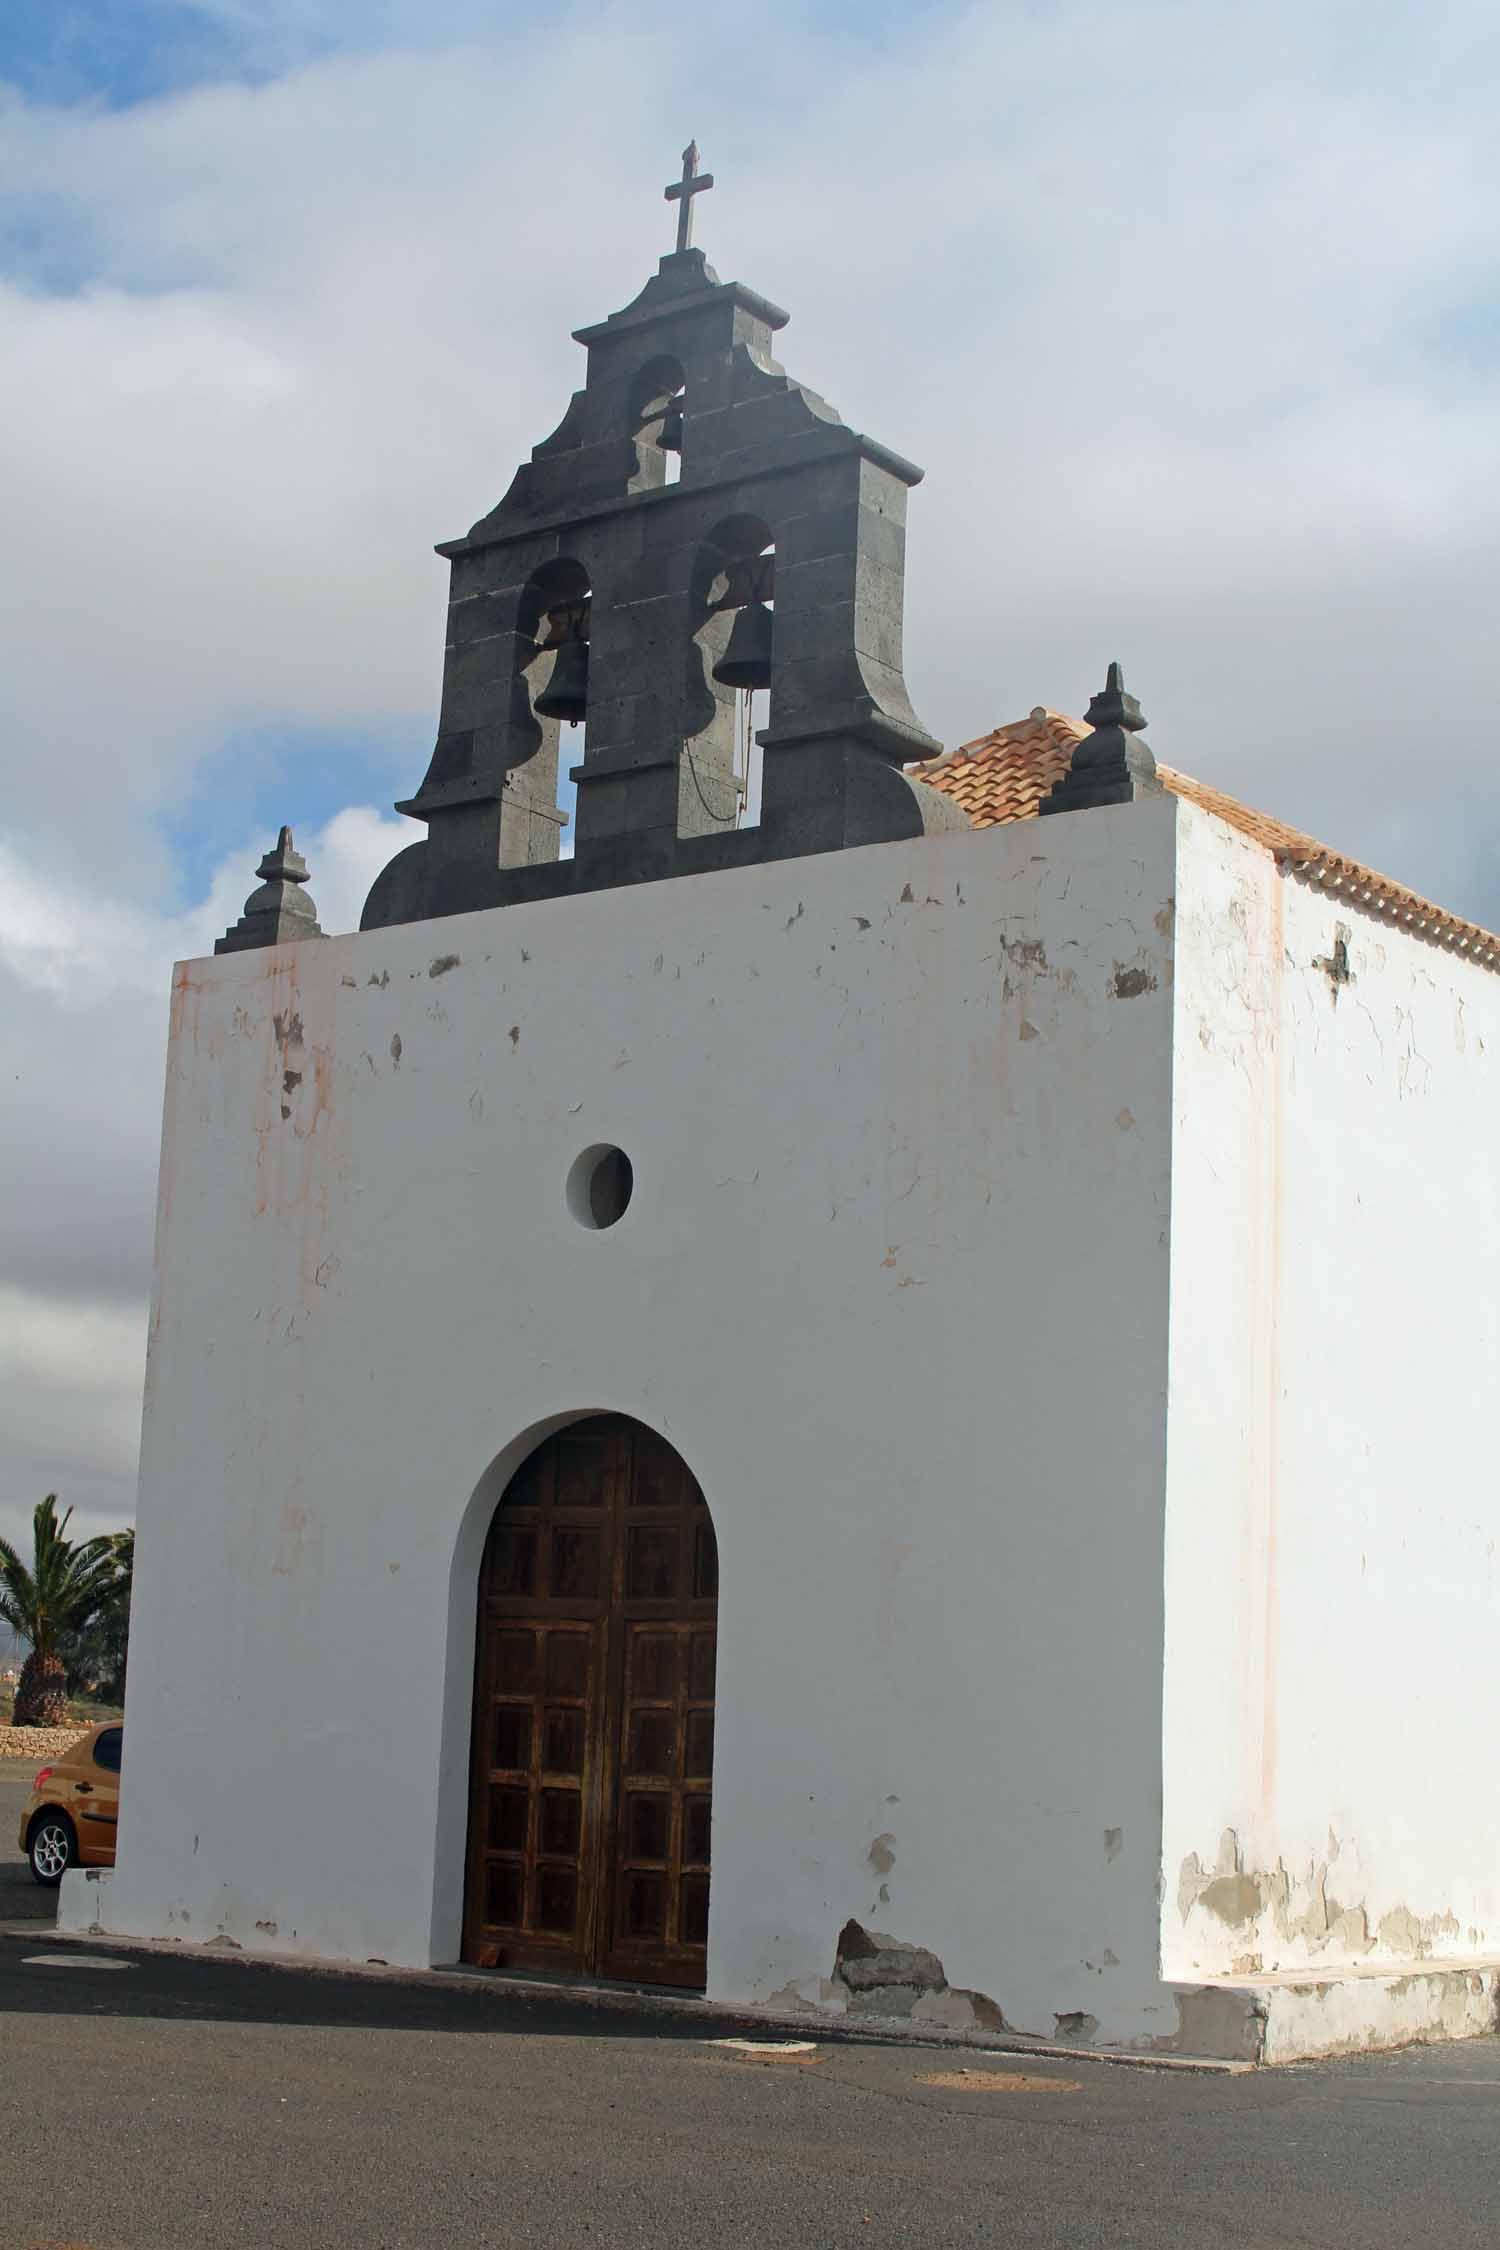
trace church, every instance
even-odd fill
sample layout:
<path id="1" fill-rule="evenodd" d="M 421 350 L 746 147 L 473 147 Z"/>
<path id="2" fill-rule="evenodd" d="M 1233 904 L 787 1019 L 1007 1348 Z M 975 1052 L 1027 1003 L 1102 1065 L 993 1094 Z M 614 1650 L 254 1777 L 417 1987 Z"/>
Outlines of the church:
<path id="1" fill-rule="evenodd" d="M 586 380 L 499 502 L 454 540 L 436 747 L 406 810 L 427 828 L 375 881 L 357 934 L 324 935 L 289 830 L 216 953 L 174 971 L 144 1428 L 126 1769 L 117 1867 L 64 1880 L 62 1926 L 252 1953 L 669 1989 L 816 2025 L 837 2018 L 1076 2046 L 1270 2061 L 1493 2028 L 1500 1957 L 1500 1828 L 1487 1760 L 1500 1681 L 1496 1115 L 1500 938 L 1154 758 L 1119 666 L 1079 652 L 1094 694 L 1078 720 L 1044 706 L 949 753 L 924 730 L 902 680 L 905 515 L 922 472 L 783 371 L 776 305 L 715 273 L 693 241 L 694 148 L 674 186 L 678 242 L 630 305 L 579 332 Z M 559 762 L 577 787 L 568 851 Z"/>

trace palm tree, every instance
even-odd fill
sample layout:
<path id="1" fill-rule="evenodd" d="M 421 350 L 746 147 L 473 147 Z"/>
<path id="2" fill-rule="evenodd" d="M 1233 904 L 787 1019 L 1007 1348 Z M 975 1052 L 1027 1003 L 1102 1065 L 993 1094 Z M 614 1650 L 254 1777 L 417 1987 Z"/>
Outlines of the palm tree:
<path id="1" fill-rule="evenodd" d="M 123 1704 L 127 1666 L 130 1611 L 133 1582 L 134 1527 L 108 1535 L 114 1552 L 115 1574 L 97 1611 L 84 1626 L 59 1636 L 58 1651 L 64 1663 L 69 1694 L 87 1693 L 106 1705 Z"/>
<path id="2" fill-rule="evenodd" d="M 13 1726 L 62 1726 L 67 1720 L 66 1672 L 58 1647 L 59 1637 L 85 1625 L 110 1598 L 120 1575 L 119 1535 L 106 1535 L 75 1544 L 65 1536 L 73 1509 L 58 1517 L 56 1494 L 47 1494 L 33 1512 L 33 1566 L 28 1570 L 15 1549 L 0 1537 L 0 1617 L 31 1644 L 20 1675 L 12 1717 Z"/>

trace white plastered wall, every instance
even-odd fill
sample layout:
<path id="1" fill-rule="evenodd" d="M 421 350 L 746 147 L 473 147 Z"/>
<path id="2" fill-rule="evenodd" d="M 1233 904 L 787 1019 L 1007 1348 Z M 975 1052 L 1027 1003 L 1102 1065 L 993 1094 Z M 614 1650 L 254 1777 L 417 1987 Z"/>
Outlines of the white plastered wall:
<path id="1" fill-rule="evenodd" d="M 1205 814 L 1184 808 L 1179 864 L 1164 1766 L 1163 1967 L 1179 1978 L 1500 1953 L 1500 1822 L 1487 1759 L 1500 1697 L 1500 1492 L 1493 1464 L 1500 1361 L 1500 1209 L 1495 1156 L 1500 977 L 1279 871 L 1267 851 Z M 1347 944 L 1349 982 L 1331 974 L 1340 936 Z"/>
<path id="2" fill-rule="evenodd" d="M 529 1444 L 579 1411 L 622 1410 L 663 1431 L 692 1465 L 714 1509 L 722 1568 L 709 1993 L 751 2002 L 829 1974 L 846 1918 L 937 1952 L 951 1985 L 981 1991 L 1030 2032 L 1091 2017 L 1102 2039 L 1172 2035 L 1176 2012 L 1157 1982 L 1172 896 L 1178 807 L 1167 799 L 1005 830 L 893 845 L 183 965 L 176 974 L 146 1423 L 120 1868 L 63 1909 L 136 1934 L 421 1966 L 459 1953 L 476 1567 L 491 1508 Z M 606 1234 L 578 1225 L 562 1192 L 575 1153 L 600 1140 L 623 1145 L 636 1167 L 632 1207 Z"/>

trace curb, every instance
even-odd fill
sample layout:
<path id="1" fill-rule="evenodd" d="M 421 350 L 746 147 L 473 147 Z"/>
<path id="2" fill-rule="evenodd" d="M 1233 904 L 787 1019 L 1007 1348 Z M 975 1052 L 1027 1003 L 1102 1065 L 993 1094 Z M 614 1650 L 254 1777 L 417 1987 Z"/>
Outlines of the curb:
<path id="1" fill-rule="evenodd" d="M 1110 2066 L 1219 2075 L 1246 2075 L 1257 2071 L 1255 2063 L 1112 2048 L 1083 2047 L 1030 2039 L 1024 2035 L 923 2025 L 919 2032 L 900 2019 L 826 2017 L 811 2009 L 796 2013 L 751 2005 L 724 2004 L 658 1987 L 617 1987 L 534 1978 L 462 1966 L 416 1969 L 375 1962 L 355 1963 L 245 1950 L 208 1941 L 190 1947 L 180 1941 L 119 1936 L 101 1929 L 65 1932 L 37 1922 L 0 1924 L 0 1937 L 46 1937 L 46 1943 L 101 1951 L 137 1953 L 176 1961 L 212 1960 L 216 1965 L 265 1969 L 280 1974 L 565 2002 L 607 2013 L 629 2013 L 761 2035 L 792 2036 L 828 2045 L 871 2044 L 1096 2063 Z"/>

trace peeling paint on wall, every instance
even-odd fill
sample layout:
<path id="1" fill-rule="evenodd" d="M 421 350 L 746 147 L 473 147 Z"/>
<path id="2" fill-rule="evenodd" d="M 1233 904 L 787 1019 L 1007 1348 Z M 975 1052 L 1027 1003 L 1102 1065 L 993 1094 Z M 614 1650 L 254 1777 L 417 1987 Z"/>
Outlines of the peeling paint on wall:
<path id="1" fill-rule="evenodd" d="M 1279 1859 L 1271 1868 L 1247 1869 L 1237 1833 L 1226 1829 L 1213 1866 L 1205 1869 L 1197 1853 L 1189 1853 L 1178 1870 L 1177 1907 L 1199 1973 L 1262 1974 L 1320 1963 L 1328 1968 L 1338 1963 L 1424 1960 L 1451 1952 L 1464 1931 L 1450 1908 L 1419 1917 L 1402 1903 L 1382 1914 L 1374 1931 L 1366 1902 L 1344 1900 L 1329 1889 L 1330 1874 L 1343 1848 L 1330 1828 L 1328 1857 L 1292 1871 Z M 1470 1951 L 1480 1942 L 1480 1932 L 1469 1932 Z"/>

